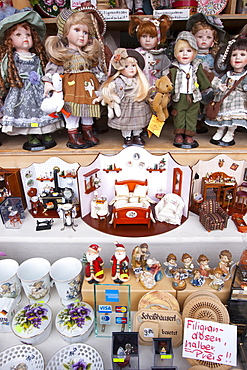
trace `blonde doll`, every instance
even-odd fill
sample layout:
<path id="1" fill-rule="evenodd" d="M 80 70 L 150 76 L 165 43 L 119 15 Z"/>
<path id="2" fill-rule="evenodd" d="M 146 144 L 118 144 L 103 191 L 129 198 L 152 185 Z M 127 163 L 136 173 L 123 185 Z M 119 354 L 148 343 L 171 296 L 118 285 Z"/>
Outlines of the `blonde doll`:
<path id="1" fill-rule="evenodd" d="M 72 114 L 68 117 L 64 116 L 69 138 L 67 146 L 74 149 L 82 149 L 90 147 L 99 143 L 99 141 L 93 134 L 92 130 L 93 118 L 100 118 L 100 108 L 99 104 L 93 104 L 93 101 L 96 97 L 96 92 L 99 87 L 99 82 L 96 76 L 97 71 L 96 67 L 100 64 L 103 46 L 99 40 L 101 35 L 105 32 L 105 22 L 102 16 L 96 10 L 84 8 L 78 8 L 74 10 L 68 9 L 63 9 L 57 17 L 57 22 L 58 32 L 57 36 L 49 36 L 46 41 L 45 46 L 50 59 L 46 69 L 46 73 L 43 79 L 45 82 L 45 96 L 54 88 L 51 83 L 53 74 L 57 72 L 64 75 L 63 79 L 64 109 Z M 79 130 L 79 123 L 81 119 L 83 138 Z M 98 34 L 98 39 L 94 38 L 95 34 Z"/>
<path id="2" fill-rule="evenodd" d="M 50 133 L 56 131 L 64 124 L 56 118 L 52 118 L 43 112 L 40 107 L 43 97 L 43 85 L 41 78 L 47 62 L 45 50 L 41 42 L 45 35 L 45 25 L 39 14 L 32 10 L 21 11 L 3 19 L 0 23 L 0 61 L 1 65 L 0 82 L 0 98 L 5 98 L 3 110 L 2 127 L 2 132 L 11 135 L 29 135 L 29 141 L 23 144 L 23 149 L 33 151 L 48 149 L 56 145 L 55 141 L 51 138 Z"/>
<path id="3" fill-rule="evenodd" d="M 132 145 L 144 146 L 145 142 L 140 135 L 143 129 L 148 123 L 151 117 L 151 111 L 149 105 L 145 100 L 149 89 L 149 84 L 142 71 L 144 67 L 144 60 L 140 53 L 132 49 L 119 48 L 115 51 L 111 61 L 111 75 L 102 87 L 102 95 L 104 103 L 108 105 L 108 123 L 109 127 L 120 130 L 124 139 L 124 147 Z"/>
<path id="4" fill-rule="evenodd" d="M 247 110 L 246 106 L 247 96 L 247 39 L 244 34 L 238 37 L 240 38 L 229 40 L 222 58 L 220 51 L 217 55 L 217 57 L 221 58 L 222 71 L 223 75 L 221 78 L 215 77 L 212 82 L 212 86 L 215 91 L 214 101 L 222 101 L 219 111 L 215 119 L 206 118 L 206 124 L 217 128 L 215 135 L 211 138 L 210 143 L 222 146 L 230 146 L 235 145 L 234 136 L 235 129 L 239 126 L 247 128 Z"/>
<path id="5" fill-rule="evenodd" d="M 171 62 L 165 54 L 165 50 L 162 46 L 166 40 L 166 34 L 172 24 L 172 20 L 166 15 L 162 15 L 159 19 L 140 18 L 135 16 L 131 17 L 129 28 L 129 34 L 132 36 L 136 36 L 141 46 L 136 49 L 139 53 L 141 53 L 145 60 L 145 66 L 143 71 L 148 80 L 150 85 L 154 85 L 156 79 L 160 78 L 163 75 L 168 73 Z"/>

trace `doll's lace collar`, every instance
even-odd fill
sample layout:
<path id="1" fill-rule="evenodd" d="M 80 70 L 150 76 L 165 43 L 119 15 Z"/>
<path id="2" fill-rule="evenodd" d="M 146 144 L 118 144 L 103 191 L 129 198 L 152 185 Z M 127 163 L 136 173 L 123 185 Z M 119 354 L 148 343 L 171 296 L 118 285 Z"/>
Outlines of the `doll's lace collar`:
<path id="1" fill-rule="evenodd" d="M 135 77 L 131 78 L 129 78 L 120 74 L 121 79 L 122 79 L 127 86 L 131 86 L 137 83 L 136 79 Z"/>
<path id="2" fill-rule="evenodd" d="M 146 50 L 142 49 L 144 48 L 139 47 L 136 49 L 139 53 L 140 51 L 140 54 L 144 55 L 149 53 L 154 55 L 158 55 L 163 53 L 166 50 L 163 48 L 158 49 Z"/>
<path id="3" fill-rule="evenodd" d="M 244 71 L 239 73 L 235 73 L 232 71 L 228 71 L 227 73 L 227 77 L 232 79 L 233 80 L 240 80 L 238 79 L 247 74 L 247 70 Z"/>
<path id="4" fill-rule="evenodd" d="M 20 53 L 16 52 L 16 53 L 20 59 L 25 60 L 27 61 L 32 60 L 35 55 L 34 53 Z"/>

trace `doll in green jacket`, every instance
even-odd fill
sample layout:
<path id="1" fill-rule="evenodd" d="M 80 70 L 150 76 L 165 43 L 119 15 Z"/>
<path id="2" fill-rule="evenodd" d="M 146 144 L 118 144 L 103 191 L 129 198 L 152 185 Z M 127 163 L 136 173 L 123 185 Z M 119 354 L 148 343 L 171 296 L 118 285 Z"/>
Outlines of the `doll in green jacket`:
<path id="1" fill-rule="evenodd" d="M 176 59 L 172 64 L 170 71 L 170 78 L 174 86 L 172 93 L 172 104 L 173 108 L 172 113 L 174 117 L 174 131 L 175 135 L 174 142 L 174 146 L 188 149 L 198 147 L 198 142 L 192 138 L 195 135 L 199 108 L 202 97 L 201 91 L 208 89 L 210 86 L 210 82 L 204 73 L 202 66 L 198 59 L 195 58 L 198 50 L 197 44 L 194 35 L 187 31 L 181 31 L 177 37 L 174 49 L 174 55 Z"/>

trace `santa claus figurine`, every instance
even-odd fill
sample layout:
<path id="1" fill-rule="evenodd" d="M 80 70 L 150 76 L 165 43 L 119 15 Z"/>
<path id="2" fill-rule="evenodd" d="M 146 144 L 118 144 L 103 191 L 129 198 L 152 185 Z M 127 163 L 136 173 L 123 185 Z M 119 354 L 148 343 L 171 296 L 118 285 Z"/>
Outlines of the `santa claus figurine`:
<path id="1" fill-rule="evenodd" d="M 104 263 L 102 259 L 99 255 L 99 253 L 101 249 L 98 245 L 94 244 L 93 244 L 88 247 L 88 251 L 84 254 L 83 258 L 83 262 L 85 265 L 85 272 L 84 277 L 86 281 L 91 284 L 94 283 L 99 283 L 104 281 L 105 277 L 104 271 L 103 268 Z"/>
<path id="2" fill-rule="evenodd" d="M 129 273 L 129 267 L 128 269 L 129 259 L 127 255 L 126 256 L 126 251 L 124 245 L 117 243 L 115 243 L 116 247 L 115 253 L 112 257 L 110 261 L 112 268 L 111 276 L 113 281 L 116 283 L 121 284 L 129 281 L 130 278 Z"/>

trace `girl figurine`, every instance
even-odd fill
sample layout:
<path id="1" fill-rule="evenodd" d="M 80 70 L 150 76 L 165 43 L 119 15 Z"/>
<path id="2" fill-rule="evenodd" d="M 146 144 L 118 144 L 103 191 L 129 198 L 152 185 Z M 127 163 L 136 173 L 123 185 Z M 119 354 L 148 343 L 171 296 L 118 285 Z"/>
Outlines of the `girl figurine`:
<path id="1" fill-rule="evenodd" d="M 56 146 L 55 141 L 51 138 L 50 133 L 55 131 L 64 125 L 58 118 L 53 118 L 43 112 L 40 108 L 43 98 L 43 85 L 41 78 L 47 62 L 45 50 L 41 42 L 45 35 L 46 29 L 45 25 L 39 14 L 32 10 L 20 11 L 3 19 L 0 23 L 0 62 L 1 66 L 0 79 L 0 99 L 5 97 L 2 124 L 2 132 L 11 135 L 29 135 L 29 141 L 24 143 L 23 149 L 31 151 L 43 150 Z"/>
<path id="2" fill-rule="evenodd" d="M 99 141 L 93 134 L 92 130 L 93 118 L 100 118 L 100 108 L 99 104 L 93 104 L 93 101 L 96 97 L 96 92 L 99 87 L 99 82 L 95 74 L 96 68 L 100 63 L 100 57 L 103 50 L 103 46 L 100 40 L 100 33 L 103 34 L 105 30 L 105 21 L 99 12 L 90 8 L 90 12 L 87 8 L 68 9 L 64 8 L 57 17 L 57 22 L 58 32 L 57 36 L 49 36 L 46 41 L 45 46 L 50 59 L 46 69 L 46 73 L 43 79 L 45 82 L 45 95 L 47 96 L 51 90 L 54 90 L 52 84 L 52 77 L 54 73 L 64 74 L 63 81 L 64 105 L 64 109 L 71 114 L 69 117 L 64 116 L 69 139 L 66 145 L 70 148 L 77 149 L 82 149 L 90 147 L 99 143 Z M 81 134 L 79 128 L 80 119 L 81 119 L 83 138 Z M 93 36 L 98 35 L 98 39 Z"/>
<path id="3" fill-rule="evenodd" d="M 210 83 L 203 71 L 201 63 L 196 58 L 198 48 L 195 37 L 194 35 L 187 31 L 181 31 L 177 37 L 174 49 L 174 55 L 176 59 L 172 64 L 170 71 L 170 78 L 174 86 L 174 89 L 172 95 L 172 100 L 174 121 L 175 131 L 174 146 L 187 149 L 198 147 L 198 143 L 193 138 L 196 132 L 197 119 L 200 102 L 202 98 L 201 90 L 202 91 L 210 87 Z"/>
<path id="4" fill-rule="evenodd" d="M 215 135 L 211 138 L 210 143 L 222 146 L 230 146 L 235 145 L 234 137 L 234 133 L 237 127 L 239 126 L 247 128 L 247 109 L 246 105 L 247 93 L 247 40 L 246 35 L 241 35 L 240 38 L 229 41 L 221 61 L 223 75 L 221 78 L 215 77 L 212 82 L 212 86 L 216 93 L 214 99 L 215 102 L 222 100 L 219 111 L 215 119 L 206 118 L 206 124 L 217 128 Z M 220 52 L 216 55 L 215 64 L 218 63 L 217 58 L 221 56 Z"/>
<path id="5" fill-rule="evenodd" d="M 224 286 L 224 281 L 225 281 L 223 272 L 220 267 L 216 267 L 213 271 L 212 275 L 210 275 L 210 278 L 213 280 L 209 283 L 209 287 L 210 287 L 215 290 L 220 291 Z"/>
<path id="6" fill-rule="evenodd" d="M 202 254 L 200 254 L 197 260 L 198 266 L 199 264 L 199 269 L 200 273 L 203 277 L 208 278 L 210 273 L 211 267 L 210 269 L 209 262 L 210 261 L 206 255 Z"/>
<path id="7" fill-rule="evenodd" d="M 194 267 L 193 260 L 192 256 L 187 253 L 184 253 L 182 256 L 181 261 L 184 265 L 183 270 L 184 268 L 185 273 L 189 274 L 187 275 L 190 276 L 191 276 L 192 271 Z"/>
<path id="8" fill-rule="evenodd" d="M 167 262 L 164 262 L 165 267 L 164 269 L 164 273 L 166 277 L 173 277 L 173 271 L 175 271 L 177 267 L 177 262 L 176 264 L 177 258 L 173 253 L 171 253 L 167 256 L 166 261 Z"/>
<path id="9" fill-rule="evenodd" d="M 155 80 L 159 78 L 163 75 L 169 73 L 169 69 L 171 62 L 165 54 L 165 50 L 162 46 L 166 40 L 166 34 L 172 24 L 172 20 L 166 15 L 162 15 L 159 19 L 140 18 L 135 16 L 131 17 L 129 28 L 129 34 L 134 37 L 135 34 L 141 46 L 136 49 L 139 53 L 141 53 L 145 60 L 145 66 L 143 71 L 149 82 L 151 86 L 155 84 Z"/>
<path id="10" fill-rule="evenodd" d="M 110 72 L 111 74 L 107 81 L 102 84 L 102 95 L 104 104 L 108 104 L 108 125 L 112 128 L 120 130 L 124 139 L 124 148 L 131 145 L 144 146 L 145 142 L 141 137 L 142 128 L 146 127 L 151 117 L 151 111 L 150 107 L 146 101 L 147 93 L 148 95 L 149 85 L 147 79 L 142 71 L 145 63 L 143 57 L 138 51 L 131 49 L 118 48 L 114 53 L 110 63 Z"/>
<path id="11" fill-rule="evenodd" d="M 199 287 L 203 285 L 204 285 L 205 281 L 205 279 L 203 275 L 201 274 L 200 270 L 195 268 L 194 270 L 193 268 L 192 274 L 192 278 L 190 280 L 191 285 L 196 286 L 194 287 Z"/>

